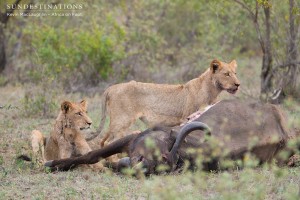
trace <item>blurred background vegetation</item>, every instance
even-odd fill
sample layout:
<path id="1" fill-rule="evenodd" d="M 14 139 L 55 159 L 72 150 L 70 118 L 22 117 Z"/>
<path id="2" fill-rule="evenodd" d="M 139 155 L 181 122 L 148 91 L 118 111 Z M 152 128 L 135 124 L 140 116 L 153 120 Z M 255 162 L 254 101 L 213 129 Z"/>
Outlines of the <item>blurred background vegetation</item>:
<path id="1" fill-rule="evenodd" d="M 28 105 L 39 102 L 37 110 L 43 109 L 44 115 L 51 106 L 52 99 L 58 93 L 82 92 L 89 94 L 102 91 L 109 85 L 134 79 L 138 81 L 162 83 L 181 83 L 197 76 L 207 68 L 211 60 L 215 58 L 228 62 L 235 58 L 239 65 L 238 74 L 242 82 L 241 93 L 255 98 L 270 99 L 280 103 L 285 98 L 299 99 L 300 95 L 299 76 L 299 68 L 300 64 L 299 47 L 300 3 L 295 0 L 209 0 L 162 0 L 86 0 L 46 1 L 24 0 L 6 0 L 6 3 L 25 4 L 48 3 L 83 4 L 84 8 L 78 12 L 83 16 L 63 17 L 54 16 L 40 17 L 8 17 L 7 13 L 21 12 L 1 7 L 0 46 L 0 85 L 4 86 L 8 84 L 20 84 L 27 88 L 24 102 Z M 38 11 L 26 10 L 21 11 L 27 13 L 33 13 Z M 58 88 L 58 90 L 49 90 L 49 88 Z M 33 85 L 38 90 L 32 90 Z M 66 11 L 54 11 L 58 13 Z"/>

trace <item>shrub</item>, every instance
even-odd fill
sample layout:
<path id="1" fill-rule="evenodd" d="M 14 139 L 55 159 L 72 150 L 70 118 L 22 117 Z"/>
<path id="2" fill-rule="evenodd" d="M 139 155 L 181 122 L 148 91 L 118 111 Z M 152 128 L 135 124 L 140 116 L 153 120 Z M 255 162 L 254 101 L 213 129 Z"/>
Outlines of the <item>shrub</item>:
<path id="1" fill-rule="evenodd" d="M 60 28 L 56 28 L 46 25 L 41 28 L 36 25 L 31 25 L 33 26 L 25 30 L 25 35 L 31 42 L 31 46 L 30 51 L 34 52 L 33 67 L 28 73 L 30 78 L 37 82 L 43 81 L 45 77 L 50 78 L 56 81 L 61 80 L 64 86 L 85 81 L 89 84 L 96 84 L 101 80 L 107 79 L 107 78 L 112 72 L 112 64 L 123 56 L 123 49 L 116 47 L 125 34 L 119 27 L 115 27 L 116 30 L 110 35 L 105 34 L 98 26 L 94 27 L 90 30 L 73 28 L 65 29 L 64 27 Z"/>

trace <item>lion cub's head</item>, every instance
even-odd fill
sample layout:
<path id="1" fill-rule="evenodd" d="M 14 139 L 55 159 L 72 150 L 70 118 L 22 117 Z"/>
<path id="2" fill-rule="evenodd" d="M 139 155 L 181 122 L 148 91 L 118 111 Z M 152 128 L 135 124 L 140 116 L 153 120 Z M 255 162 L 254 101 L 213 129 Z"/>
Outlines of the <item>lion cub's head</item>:
<path id="1" fill-rule="evenodd" d="M 225 90 L 230 93 L 233 94 L 237 91 L 240 85 L 240 81 L 238 79 L 236 75 L 236 71 L 237 65 L 236 61 L 234 60 L 229 63 L 222 62 L 218 60 L 213 60 L 210 65 L 210 70 L 212 74 L 212 81 L 214 82 L 215 86 L 221 90 Z"/>
<path id="2" fill-rule="evenodd" d="M 92 121 L 87 114 L 87 102 L 84 100 L 79 103 L 73 103 L 68 101 L 64 101 L 61 105 L 61 112 L 59 116 L 59 121 L 64 121 L 65 124 L 64 125 L 65 127 L 74 129 L 79 130 L 83 130 L 90 129 L 90 127 L 92 123 Z"/>

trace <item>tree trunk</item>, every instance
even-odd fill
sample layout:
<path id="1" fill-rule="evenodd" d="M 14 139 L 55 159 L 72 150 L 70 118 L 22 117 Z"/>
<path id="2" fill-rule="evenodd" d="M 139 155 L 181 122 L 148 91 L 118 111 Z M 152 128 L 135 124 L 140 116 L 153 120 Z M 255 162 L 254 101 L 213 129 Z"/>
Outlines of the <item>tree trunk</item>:
<path id="1" fill-rule="evenodd" d="M 10 14 L 12 14 L 14 11 L 14 9 L 6 9 L 3 13 L 2 10 L 4 9 L 0 9 L 0 72 L 1 74 L 4 70 L 7 62 L 6 58 L 6 54 L 5 50 L 6 50 L 5 46 L 6 40 L 4 32 L 4 29 L 6 25 L 8 22 Z M 20 5 L 21 0 L 15 0 L 14 4 L 17 6 L 19 3 Z M 3 6 L 4 8 L 4 4 L 3 2 Z M 32 3 L 31 0 L 30 3 Z"/>
<path id="2" fill-rule="evenodd" d="M 3 27 L 3 26 L 0 22 L 0 73 L 3 72 L 4 68 L 5 70 L 6 60 L 5 45 L 5 37 Z"/>
<path id="3" fill-rule="evenodd" d="M 295 26 L 295 15 L 293 11 L 295 7 L 294 0 L 289 0 L 289 31 L 287 35 L 288 40 L 287 53 L 287 63 L 294 63 L 297 61 L 298 57 L 298 52 L 296 44 L 297 44 L 297 29 Z M 296 87 L 299 70 L 297 68 L 297 64 L 292 64 L 288 66 L 288 72 L 286 78 L 284 82 L 283 90 L 288 93 L 290 93 L 290 94 L 296 90 Z"/>
<path id="4" fill-rule="evenodd" d="M 271 91 L 272 83 L 272 76 L 273 78 L 272 71 L 272 64 L 271 37 L 271 33 L 270 14 L 270 7 L 266 7 L 264 8 L 265 20 L 265 36 L 264 40 L 263 59 L 261 75 L 261 95 L 264 96 L 269 92 Z"/>

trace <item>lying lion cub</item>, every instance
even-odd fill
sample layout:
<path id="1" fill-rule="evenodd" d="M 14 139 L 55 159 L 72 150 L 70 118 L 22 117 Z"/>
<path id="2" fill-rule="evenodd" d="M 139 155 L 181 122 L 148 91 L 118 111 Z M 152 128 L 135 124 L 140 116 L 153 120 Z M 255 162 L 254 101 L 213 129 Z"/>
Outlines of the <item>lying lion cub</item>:
<path id="1" fill-rule="evenodd" d="M 111 86 L 103 93 L 102 112 L 102 117 L 98 132 L 99 135 L 104 126 L 107 111 L 110 116 L 110 123 L 109 128 L 101 142 L 102 147 L 107 139 L 108 143 L 118 138 L 121 138 L 128 128 L 138 119 L 140 119 L 147 124 L 151 126 L 158 124 L 166 126 L 173 126 L 178 125 L 186 119 L 191 114 L 195 112 L 200 108 L 214 103 L 222 90 L 226 91 L 233 94 L 238 90 L 240 83 L 236 76 L 236 70 L 237 64 L 235 60 L 228 63 L 222 62 L 214 59 L 210 64 L 210 68 L 205 71 L 202 75 L 182 85 L 172 85 L 162 84 L 144 83 L 132 81 Z M 87 140 L 89 140 L 97 136 L 96 134 Z"/>
<path id="2" fill-rule="evenodd" d="M 41 132 L 37 130 L 33 130 L 31 137 L 33 152 L 37 155 L 41 150 L 44 162 L 49 160 L 58 159 L 69 158 L 78 154 L 84 155 L 92 150 L 86 141 L 83 134 L 82 135 L 82 130 L 89 129 L 92 123 L 91 119 L 87 115 L 87 102 L 83 100 L 79 103 L 73 103 L 66 101 L 61 104 L 61 110 L 55 122 L 55 124 L 49 138 L 46 139 Z"/>

